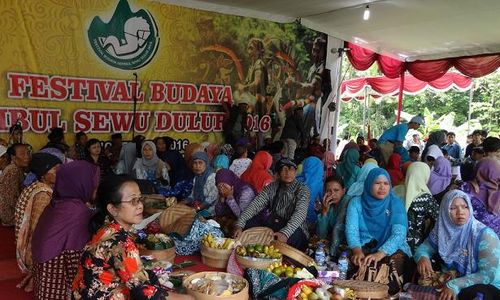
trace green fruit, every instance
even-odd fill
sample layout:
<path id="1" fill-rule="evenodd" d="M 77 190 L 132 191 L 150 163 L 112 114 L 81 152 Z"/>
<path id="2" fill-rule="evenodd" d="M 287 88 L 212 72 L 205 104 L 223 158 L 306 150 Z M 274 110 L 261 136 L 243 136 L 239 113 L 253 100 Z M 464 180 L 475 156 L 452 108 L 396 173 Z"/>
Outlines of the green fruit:
<path id="1" fill-rule="evenodd" d="M 312 292 L 312 293 L 308 295 L 308 300 L 318 300 L 319 298 L 319 296 L 314 292 Z"/>
<path id="2" fill-rule="evenodd" d="M 281 275 L 283 272 L 283 270 L 279 267 L 276 268 L 272 270 L 274 271 L 272 271 L 275 275 L 280 276 L 281 276 Z"/>
<path id="3" fill-rule="evenodd" d="M 288 270 L 285 272 L 285 276 L 289 278 L 294 276 L 294 274 L 293 270 Z"/>
<path id="4" fill-rule="evenodd" d="M 255 248 L 255 250 L 259 252 L 263 252 L 263 246 L 261 245 L 256 245 Z"/>
<path id="5" fill-rule="evenodd" d="M 254 250 L 256 249 L 252 246 L 247 246 L 247 251 L 248 253 L 256 251 Z"/>

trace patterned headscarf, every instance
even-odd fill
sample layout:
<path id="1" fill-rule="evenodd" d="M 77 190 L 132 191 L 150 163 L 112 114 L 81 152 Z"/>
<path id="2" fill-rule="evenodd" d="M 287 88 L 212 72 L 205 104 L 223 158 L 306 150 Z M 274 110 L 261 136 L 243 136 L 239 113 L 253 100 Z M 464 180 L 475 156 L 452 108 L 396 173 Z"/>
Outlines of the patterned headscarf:
<path id="1" fill-rule="evenodd" d="M 447 267 L 456 269 L 462 276 L 476 272 L 477 267 L 479 248 L 479 241 L 482 231 L 487 227 L 483 224 L 474 218 L 473 211 L 473 207 L 469 196 L 465 193 L 459 190 L 452 190 L 445 194 L 441 203 L 438 221 L 429 235 L 429 244 L 437 251 Z M 455 198 L 461 198 L 465 200 L 469 209 L 469 219 L 465 225 L 456 225 L 452 220 L 450 216 L 450 207 Z"/>

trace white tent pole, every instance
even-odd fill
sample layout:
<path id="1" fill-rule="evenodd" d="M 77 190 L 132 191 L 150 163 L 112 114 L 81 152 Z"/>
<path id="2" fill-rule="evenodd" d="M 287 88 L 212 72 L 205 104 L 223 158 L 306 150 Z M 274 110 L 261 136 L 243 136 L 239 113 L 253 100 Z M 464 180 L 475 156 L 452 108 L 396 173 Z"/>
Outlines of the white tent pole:
<path id="1" fill-rule="evenodd" d="M 363 111 L 363 117 L 362 132 L 362 136 L 366 138 L 366 126 L 367 108 L 368 88 L 368 85 L 366 85 L 364 89 L 364 94 Z"/>
<path id="2" fill-rule="evenodd" d="M 470 133 L 470 123 L 472 110 L 472 106 L 474 87 L 474 80 L 472 77 L 472 83 L 469 92 L 469 102 L 468 113 L 467 130 L 467 137 Z"/>
<path id="3" fill-rule="evenodd" d="M 334 155 L 336 154 L 337 146 L 338 125 L 339 123 L 341 107 L 341 100 L 340 93 L 341 87 L 342 73 L 343 51 L 339 51 L 339 64 L 337 76 L 336 80 L 337 84 L 335 93 L 334 97 L 336 98 L 332 101 L 335 101 L 336 105 L 336 107 L 333 122 L 333 129 L 331 141 L 331 148 Z"/>

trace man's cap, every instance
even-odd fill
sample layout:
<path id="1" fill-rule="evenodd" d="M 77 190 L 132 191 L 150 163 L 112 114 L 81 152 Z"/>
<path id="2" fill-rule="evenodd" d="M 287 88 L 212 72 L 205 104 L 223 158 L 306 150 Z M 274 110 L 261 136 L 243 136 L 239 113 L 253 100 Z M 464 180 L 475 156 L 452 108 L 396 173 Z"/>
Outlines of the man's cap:
<path id="1" fill-rule="evenodd" d="M 425 121 L 423 117 L 419 115 L 415 116 L 410 120 L 410 123 L 414 123 L 422 125 L 426 124 L 425 123 Z"/>
<path id="2" fill-rule="evenodd" d="M 293 167 L 296 169 L 297 169 L 297 165 L 290 159 L 286 157 L 281 157 L 283 158 L 279 159 L 276 165 L 278 171 L 280 171 L 284 166 Z"/>

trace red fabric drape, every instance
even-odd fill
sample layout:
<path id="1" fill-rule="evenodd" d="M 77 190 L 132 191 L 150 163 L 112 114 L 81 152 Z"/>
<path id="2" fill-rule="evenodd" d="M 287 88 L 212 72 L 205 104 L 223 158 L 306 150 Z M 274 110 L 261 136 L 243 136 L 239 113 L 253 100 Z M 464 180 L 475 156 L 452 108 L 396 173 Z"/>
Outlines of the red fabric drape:
<path id="1" fill-rule="evenodd" d="M 347 52 L 347 56 L 354 68 L 361 70 L 367 70 L 374 62 L 378 63 L 379 68 L 384 75 L 390 78 L 398 78 L 402 71 L 409 71 L 412 75 L 421 80 L 427 82 L 435 80 L 446 74 L 449 68 L 454 67 L 466 76 L 477 78 L 491 73 L 500 67 L 500 54 L 483 55 L 424 61 L 404 62 L 385 56 L 381 55 L 352 43 L 346 42 L 346 47 L 351 50 Z"/>
<path id="2" fill-rule="evenodd" d="M 401 87 L 401 82 L 400 78 L 393 79 L 381 76 L 382 77 L 372 77 L 358 78 L 342 82 L 341 89 L 342 100 L 347 102 L 354 97 L 359 100 L 363 99 L 362 92 L 366 86 L 371 86 L 370 94 L 375 97 L 383 95 L 393 95 L 397 94 Z M 420 92 L 426 88 L 432 87 L 434 89 L 444 91 L 449 89 L 453 86 L 461 90 L 465 90 L 469 89 L 472 83 L 470 78 L 458 73 L 447 73 L 441 77 L 428 83 L 420 80 L 411 75 L 405 75 L 404 88 L 404 92 L 408 94 L 415 94 Z"/>

